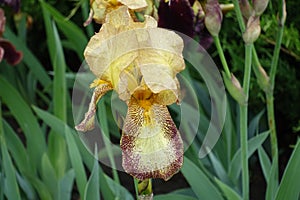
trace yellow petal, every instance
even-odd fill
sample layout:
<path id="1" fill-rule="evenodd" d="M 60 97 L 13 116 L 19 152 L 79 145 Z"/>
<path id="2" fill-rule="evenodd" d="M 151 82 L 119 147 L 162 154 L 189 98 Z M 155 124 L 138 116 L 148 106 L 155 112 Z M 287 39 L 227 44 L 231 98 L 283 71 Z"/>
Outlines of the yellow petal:
<path id="1" fill-rule="evenodd" d="M 149 65 L 144 65 L 140 66 L 141 70 L 145 83 L 149 88 L 152 92 L 158 94 L 164 91 L 164 94 L 167 94 L 170 103 L 166 104 L 162 102 L 157 102 L 163 105 L 166 105 L 174 103 L 178 98 L 178 96 L 177 96 L 179 88 L 177 88 L 177 83 L 175 79 L 175 77 L 173 77 L 173 73 L 168 66 L 164 65 L 156 64 L 147 64 Z"/>
<path id="2" fill-rule="evenodd" d="M 121 4 L 115 1 L 96 0 L 92 0 L 91 3 L 91 8 L 93 11 L 93 18 L 96 22 L 101 24 L 105 22 L 105 19 L 106 15 L 112 11 L 120 6 L 121 6 Z"/>
<path id="3" fill-rule="evenodd" d="M 120 73 L 119 82 L 117 86 L 116 91 L 118 91 L 119 97 L 121 100 L 125 101 L 129 100 L 131 96 L 137 88 L 141 85 L 141 79 L 140 81 L 138 77 L 141 77 L 140 70 L 136 67 L 134 63 L 133 64 L 126 68 Z"/>
<path id="4" fill-rule="evenodd" d="M 147 7 L 147 2 L 144 0 L 118 0 L 118 1 L 124 5 L 126 5 L 129 9 L 138 11 L 143 9 Z"/>
<path id="5" fill-rule="evenodd" d="M 178 172 L 182 165 L 183 161 L 183 143 L 179 133 L 170 115 L 166 106 L 157 104 L 146 100 L 151 99 L 151 95 L 145 94 L 144 99 L 137 99 L 133 97 L 128 104 L 128 112 L 125 120 L 121 142 L 123 165 L 125 171 L 141 181 L 148 178 L 161 178 L 168 181 L 174 174 Z"/>
<path id="6" fill-rule="evenodd" d="M 94 35 L 89 42 L 85 50 L 84 55 L 87 62 L 92 72 L 98 77 L 104 80 L 112 82 L 111 77 L 111 73 L 113 72 L 118 76 L 121 71 L 125 68 L 136 58 L 138 53 L 137 51 L 133 52 L 133 51 L 140 47 L 139 46 L 135 32 L 133 31 L 129 33 L 127 31 L 140 28 L 150 27 L 154 27 L 158 24 L 156 22 L 152 17 L 148 17 L 146 21 L 142 23 L 138 22 L 134 22 L 131 18 L 127 8 L 123 6 L 116 10 L 108 14 L 106 19 L 107 23 L 103 24 L 99 32 Z"/>
<path id="7" fill-rule="evenodd" d="M 98 23 L 102 24 L 107 21 L 105 20 L 106 16 L 107 15 L 114 10 L 124 5 L 128 7 L 130 10 L 135 11 L 140 11 L 146 8 L 147 6 L 147 2 L 144 0 L 133 0 L 135 1 L 129 0 L 92 0 L 90 4 L 91 4 L 91 9 L 94 11 L 90 14 L 92 14 L 92 18 Z"/>
<path id="8" fill-rule="evenodd" d="M 178 35 L 171 31 L 164 29 L 157 28 L 157 23 L 152 17 L 146 17 L 145 22 L 134 22 L 131 17 L 127 8 L 123 6 L 113 11 L 107 15 L 106 23 L 102 25 L 100 32 L 93 36 L 87 46 L 84 53 L 87 62 L 92 72 L 98 77 L 111 83 L 121 99 L 125 101 L 129 101 L 131 96 L 138 88 L 146 86 L 154 93 L 158 94 L 157 103 L 164 105 L 172 104 L 178 100 L 179 92 L 179 86 L 176 74 L 183 70 L 185 66 L 182 54 L 183 46 L 183 41 Z"/>
<path id="9" fill-rule="evenodd" d="M 100 98 L 107 92 L 112 89 L 111 83 L 96 79 L 91 85 L 91 87 L 95 87 L 91 100 L 88 111 L 86 112 L 85 117 L 81 123 L 75 127 L 76 130 L 84 132 L 94 129 L 95 123 L 95 117 L 96 109 L 96 105 Z"/>

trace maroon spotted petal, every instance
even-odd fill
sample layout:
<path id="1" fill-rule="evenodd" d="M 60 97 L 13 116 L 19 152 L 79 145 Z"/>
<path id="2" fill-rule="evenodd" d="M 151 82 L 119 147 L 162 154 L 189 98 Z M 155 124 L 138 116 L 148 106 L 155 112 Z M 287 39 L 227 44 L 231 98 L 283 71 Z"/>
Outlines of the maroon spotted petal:
<path id="1" fill-rule="evenodd" d="M 179 133 L 165 105 L 154 104 L 149 106 L 143 107 L 139 104 L 135 98 L 132 97 L 128 105 L 128 110 L 124 125 L 120 144 L 122 151 L 122 164 L 125 171 L 134 177 L 140 180 L 143 180 L 151 178 L 160 178 L 168 181 L 173 175 L 179 171 L 183 163 L 183 142 Z"/>

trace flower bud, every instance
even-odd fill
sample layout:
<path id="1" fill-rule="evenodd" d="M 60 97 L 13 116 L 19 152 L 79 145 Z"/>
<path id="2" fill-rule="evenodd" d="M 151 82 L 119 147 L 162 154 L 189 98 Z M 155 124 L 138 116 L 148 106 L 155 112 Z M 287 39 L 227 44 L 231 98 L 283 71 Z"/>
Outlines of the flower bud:
<path id="1" fill-rule="evenodd" d="M 246 29 L 244 33 L 243 34 L 243 39 L 246 44 L 252 43 L 256 41 L 259 36 L 261 32 L 260 21 L 259 16 L 256 16 L 252 15 L 248 20 Z"/>
<path id="2" fill-rule="evenodd" d="M 229 78 L 222 70 L 222 73 L 225 85 L 228 91 L 233 98 L 241 105 L 245 105 L 247 103 L 246 96 L 240 84 L 240 83 L 236 77 L 231 73 L 231 78 Z"/>
<path id="3" fill-rule="evenodd" d="M 257 66 L 259 67 L 254 67 L 254 72 L 257 78 L 257 82 L 261 89 L 266 92 L 268 90 L 269 86 L 269 77 L 265 71 L 262 66 Z"/>
<path id="4" fill-rule="evenodd" d="M 244 18 L 247 20 L 250 18 L 253 12 L 253 9 L 251 5 L 250 5 L 248 0 L 240 0 L 239 3 L 240 9 Z"/>
<path id="5" fill-rule="evenodd" d="M 252 0 L 252 2 L 256 15 L 259 16 L 264 12 L 267 7 L 269 0 Z"/>
<path id="6" fill-rule="evenodd" d="M 222 11 L 219 4 L 217 0 L 208 0 L 206 4 L 205 11 L 206 11 L 205 18 L 205 25 L 208 30 L 212 36 L 216 36 L 218 35 L 221 28 L 221 24 L 223 15 L 222 16 Z"/>

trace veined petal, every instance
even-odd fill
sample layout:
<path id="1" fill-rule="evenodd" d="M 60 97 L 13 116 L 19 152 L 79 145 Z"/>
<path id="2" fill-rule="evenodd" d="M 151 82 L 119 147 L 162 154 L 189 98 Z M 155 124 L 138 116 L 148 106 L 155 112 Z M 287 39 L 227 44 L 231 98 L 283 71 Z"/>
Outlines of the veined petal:
<path id="1" fill-rule="evenodd" d="M 179 92 L 179 86 L 176 77 L 174 77 L 173 72 L 171 68 L 165 65 L 159 64 L 146 64 L 148 65 L 144 65 L 140 66 L 141 72 L 143 76 L 145 83 L 153 93 L 158 94 L 160 97 L 157 102 L 158 103 L 162 105 L 168 105 L 173 103 L 177 101 Z"/>
<path id="2" fill-rule="evenodd" d="M 151 97 L 146 93 L 146 98 L 142 100 L 139 100 L 134 97 L 132 97 L 128 105 L 128 112 L 125 121 L 120 145 L 122 150 L 123 166 L 126 172 L 138 179 L 143 180 L 149 178 L 161 178 L 168 181 L 174 174 L 178 172 L 182 165 L 183 161 L 183 143 L 179 133 L 170 115 L 166 106 L 157 104 L 151 101 Z"/>
<path id="3" fill-rule="evenodd" d="M 111 84 L 108 82 L 102 80 L 96 79 L 91 85 L 91 87 L 95 87 L 91 100 L 88 111 L 85 113 L 85 117 L 81 123 L 75 127 L 76 130 L 84 132 L 94 129 L 95 123 L 95 119 L 96 107 L 97 103 L 104 94 L 110 90 L 112 90 L 113 89 Z"/>
<path id="4" fill-rule="evenodd" d="M 125 68 L 138 56 L 138 51 L 132 51 L 138 49 L 140 44 L 137 40 L 137 37 L 134 30 L 136 29 L 156 27 L 157 25 L 156 21 L 152 17 L 147 17 L 144 22 L 134 22 L 131 17 L 127 7 L 123 6 L 113 11 L 107 15 L 105 24 L 103 24 L 99 32 L 94 35 L 90 40 L 85 50 L 84 55 L 87 62 L 92 72 L 98 77 L 105 80 L 113 82 L 111 79 L 111 73 L 115 73 L 117 77 L 121 71 Z"/>

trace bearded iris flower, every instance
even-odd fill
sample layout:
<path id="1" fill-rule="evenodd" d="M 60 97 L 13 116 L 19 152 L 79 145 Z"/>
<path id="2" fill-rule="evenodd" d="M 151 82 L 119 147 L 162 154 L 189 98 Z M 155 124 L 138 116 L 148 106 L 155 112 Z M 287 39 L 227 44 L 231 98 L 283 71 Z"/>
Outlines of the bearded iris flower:
<path id="1" fill-rule="evenodd" d="M 144 22 L 134 22 L 126 6 L 121 7 L 107 14 L 105 21 L 99 32 L 92 37 L 87 46 L 84 53 L 86 61 L 92 71 L 97 77 L 91 85 L 94 90 L 88 111 L 80 124 L 76 126 L 77 130 L 85 132 L 94 128 L 96 108 L 96 105 L 100 98 L 109 90 L 115 90 L 119 96 L 119 98 L 127 103 L 128 109 L 123 128 L 120 144 L 122 151 L 122 164 L 125 171 L 140 180 L 152 178 L 160 178 L 167 180 L 181 168 L 183 161 L 183 143 L 180 135 L 169 113 L 167 106 L 179 101 L 180 97 L 180 87 L 177 79 L 176 74 L 183 70 L 185 66 L 182 55 L 183 45 L 182 39 L 175 33 L 164 29 L 158 28 L 156 20 L 150 16 L 146 16 Z"/>

